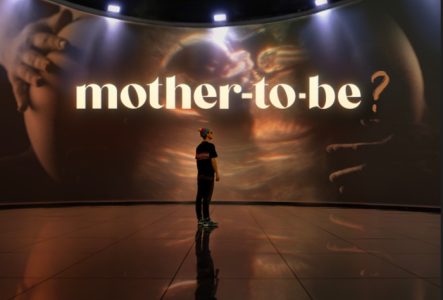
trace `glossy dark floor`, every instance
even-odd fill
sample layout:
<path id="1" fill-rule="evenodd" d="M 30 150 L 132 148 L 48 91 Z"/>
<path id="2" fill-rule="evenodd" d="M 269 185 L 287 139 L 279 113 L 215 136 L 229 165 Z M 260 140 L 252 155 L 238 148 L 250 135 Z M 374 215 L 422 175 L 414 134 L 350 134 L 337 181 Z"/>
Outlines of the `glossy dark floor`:
<path id="1" fill-rule="evenodd" d="M 204 299 L 312 299 L 369 300 L 400 299 L 405 300 L 440 299 L 440 214 L 357 209 L 216 205 L 212 205 L 212 217 L 221 224 L 216 230 L 198 230 L 192 205 L 140 205 L 136 206 L 117 206 L 0 210 L 0 299 L 76 300 L 81 299 Z"/>

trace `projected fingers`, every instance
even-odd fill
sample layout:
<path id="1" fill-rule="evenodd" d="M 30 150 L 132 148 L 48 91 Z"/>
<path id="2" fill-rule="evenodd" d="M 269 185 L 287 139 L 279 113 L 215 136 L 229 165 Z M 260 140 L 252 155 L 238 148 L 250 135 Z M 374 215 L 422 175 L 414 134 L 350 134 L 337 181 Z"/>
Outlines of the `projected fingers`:
<path id="1" fill-rule="evenodd" d="M 11 80 L 11 82 L 12 86 L 14 95 L 16 96 L 17 110 L 21 112 L 25 111 L 29 104 L 29 85 L 23 81 L 17 78 L 15 78 Z"/>
<path id="2" fill-rule="evenodd" d="M 39 53 L 33 50 L 29 50 L 29 51 L 24 52 L 22 56 L 22 62 L 27 65 L 34 69 L 41 71 L 48 71 L 48 68 L 50 64 L 50 61 L 45 57 Z"/>
<path id="3" fill-rule="evenodd" d="M 71 11 L 64 9 L 57 13 L 56 13 L 49 17 L 41 20 L 35 23 L 30 25 L 31 29 L 32 35 L 28 37 L 28 40 L 32 46 L 36 47 L 40 52 L 53 51 L 60 51 L 65 49 L 67 45 L 67 41 L 62 38 L 57 36 L 61 29 L 73 22 L 73 16 Z"/>
<path id="4" fill-rule="evenodd" d="M 40 32 L 32 36 L 31 40 L 31 44 L 35 47 L 43 51 L 52 51 L 63 50 L 66 46 L 67 42 L 63 39 L 58 37 L 52 33 Z"/>
<path id="5" fill-rule="evenodd" d="M 31 84 L 38 86 L 44 85 L 43 84 L 43 78 L 33 69 L 25 65 L 22 64 L 17 67 L 16 74 L 18 78 L 22 80 L 26 83 Z"/>
<path id="6" fill-rule="evenodd" d="M 362 173 L 367 166 L 365 163 L 357 165 L 332 172 L 329 176 L 329 181 L 336 184 L 338 187 L 339 194 L 343 194 L 348 193 L 349 188 L 353 189 L 355 183 L 362 174 Z"/>
<path id="7" fill-rule="evenodd" d="M 303 51 L 293 46 L 280 46 L 268 48 L 260 52 L 257 57 L 257 65 L 263 72 L 268 73 L 272 73 L 281 71 L 292 68 L 299 62 L 303 60 L 305 56 Z"/>
<path id="8" fill-rule="evenodd" d="M 347 176 L 351 175 L 355 173 L 361 172 L 366 166 L 366 164 L 361 164 L 359 165 L 347 168 L 340 170 L 334 172 L 329 175 L 329 179 L 331 182 L 335 182 L 339 180 L 337 179 L 343 178 Z"/>
<path id="9" fill-rule="evenodd" d="M 388 142 L 392 139 L 393 135 L 392 134 L 388 136 L 387 137 L 377 141 L 371 142 L 350 143 L 346 144 L 334 144 L 328 145 L 325 150 L 329 153 L 335 151 L 350 149 L 355 150 L 360 150 L 360 149 L 369 147 L 374 146 L 386 144 Z"/>
<path id="10" fill-rule="evenodd" d="M 340 155 L 347 158 L 344 160 L 348 165 L 332 171 L 329 175 L 329 181 L 339 186 L 339 191 L 341 194 L 345 193 L 348 188 L 352 188 L 361 185 L 356 185 L 357 182 L 363 180 L 365 171 L 372 161 L 371 153 L 377 152 L 383 146 L 389 143 L 393 139 L 393 134 L 391 134 L 386 137 L 375 141 L 352 143 L 347 143 L 331 144 L 326 147 L 326 152 L 330 155 Z M 352 160 L 356 160 L 363 161 L 360 163 L 356 163 Z M 336 158 L 337 162 L 341 160 Z"/>
<path id="11" fill-rule="evenodd" d="M 14 70 L 16 72 L 9 72 L 8 77 L 11 84 L 12 88 L 15 98 L 17 106 L 17 110 L 20 112 L 24 112 L 28 107 L 30 102 L 29 97 L 29 86 L 31 85 L 40 86 L 44 83 L 43 79 L 37 72 L 23 64 L 19 64 Z"/>
<path id="12" fill-rule="evenodd" d="M 12 86 L 18 110 L 22 112 L 26 110 L 30 103 L 29 96 L 29 89 L 31 85 L 40 86 L 44 84 L 42 73 L 48 71 L 51 65 L 50 60 L 45 56 L 52 51 L 61 51 L 67 46 L 67 42 L 63 39 L 57 36 L 58 31 L 72 21 L 72 12 L 63 10 L 47 18 L 27 24 L 16 36 L 9 41 L 7 49 L 4 51 L 1 63 L 5 68 Z"/>

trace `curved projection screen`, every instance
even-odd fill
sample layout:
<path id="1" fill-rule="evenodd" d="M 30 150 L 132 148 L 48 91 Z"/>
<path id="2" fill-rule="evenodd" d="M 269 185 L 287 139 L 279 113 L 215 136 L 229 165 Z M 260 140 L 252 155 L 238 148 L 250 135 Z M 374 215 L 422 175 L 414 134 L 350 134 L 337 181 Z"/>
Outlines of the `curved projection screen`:
<path id="1" fill-rule="evenodd" d="M 196 28 L 134 23 L 90 14 L 43 2 L 2 0 L 0 12 L 1 64 L 1 123 L 0 198 L 2 202 L 130 199 L 159 200 L 192 200 L 196 192 L 196 175 L 195 147 L 200 143 L 199 128 L 206 127 L 213 131 L 221 180 L 216 183 L 213 199 L 234 201 L 355 202 L 428 205 L 439 205 L 440 163 L 439 145 L 440 93 L 439 88 L 440 32 L 439 1 L 393 1 L 388 5 L 378 1 L 363 1 L 309 15 L 268 23 L 212 28 Z"/>

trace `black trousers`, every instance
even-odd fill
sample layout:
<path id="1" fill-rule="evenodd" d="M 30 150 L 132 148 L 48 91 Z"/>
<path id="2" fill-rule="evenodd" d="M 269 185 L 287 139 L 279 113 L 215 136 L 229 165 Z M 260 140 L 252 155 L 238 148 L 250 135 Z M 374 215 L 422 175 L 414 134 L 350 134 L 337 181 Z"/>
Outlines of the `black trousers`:
<path id="1" fill-rule="evenodd" d="M 198 219 L 202 219 L 202 215 L 206 219 L 210 219 L 209 212 L 209 206 L 212 196 L 214 185 L 214 178 L 202 176 L 199 176 L 197 180 L 198 189 L 196 199 L 196 215 Z"/>

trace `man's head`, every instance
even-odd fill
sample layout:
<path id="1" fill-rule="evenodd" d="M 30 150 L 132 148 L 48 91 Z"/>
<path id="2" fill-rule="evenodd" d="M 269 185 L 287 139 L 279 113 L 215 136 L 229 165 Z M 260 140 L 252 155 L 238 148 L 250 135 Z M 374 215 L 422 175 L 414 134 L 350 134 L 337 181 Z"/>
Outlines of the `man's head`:
<path id="1" fill-rule="evenodd" d="M 212 138 L 213 132 L 208 128 L 201 128 L 197 131 L 199 131 L 201 137 L 206 140 L 206 139 L 211 140 Z"/>

